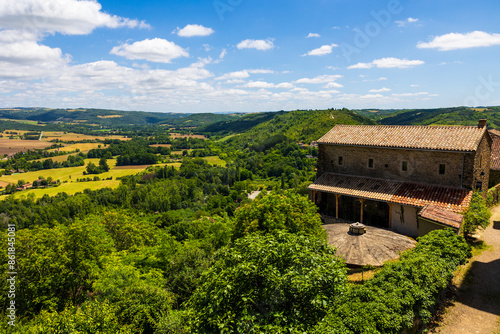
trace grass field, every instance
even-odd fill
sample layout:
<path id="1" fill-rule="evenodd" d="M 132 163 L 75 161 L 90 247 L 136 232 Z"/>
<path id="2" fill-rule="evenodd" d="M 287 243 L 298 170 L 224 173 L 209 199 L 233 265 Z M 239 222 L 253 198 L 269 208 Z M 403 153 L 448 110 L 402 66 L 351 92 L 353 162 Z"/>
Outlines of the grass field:
<path id="1" fill-rule="evenodd" d="M 36 140 L 29 140 L 11 139 L 5 138 L 0 138 L 0 156 L 3 156 L 5 154 L 13 154 L 18 152 L 36 149 L 42 149 L 52 145 L 52 143 Z"/>
<path id="2" fill-rule="evenodd" d="M 57 187 L 48 188 L 40 189 L 33 189 L 14 193 L 14 197 L 18 198 L 24 196 L 26 196 L 31 193 L 35 194 L 35 198 L 39 198 L 44 196 L 46 194 L 50 196 L 54 196 L 60 193 L 65 192 L 70 195 L 78 192 L 82 192 L 86 189 L 96 190 L 108 187 L 111 188 L 117 188 L 120 183 L 120 180 L 105 180 L 101 181 L 79 182 L 64 183 Z M 7 195 L 0 196 L 0 200 L 3 200 Z"/>
<path id="3" fill-rule="evenodd" d="M 47 194 L 51 196 L 61 192 L 65 192 L 69 194 L 73 194 L 88 188 L 92 190 L 95 190 L 107 187 L 115 188 L 119 185 L 120 181 L 115 179 L 120 177 L 137 174 L 151 165 L 125 166 L 116 166 L 116 159 L 107 159 L 110 171 L 96 175 L 83 175 L 83 171 L 87 168 L 85 167 L 90 161 L 97 165 L 100 159 L 85 159 L 85 166 L 74 167 L 43 170 L 11 175 L 4 175 L 0 177 L 0 186 L 4 187 L 10 183 L 17 183 L 20 179 L 30 183 L 37 179 L 41 176 L 45 178 L 52 177 L 53 180 L 58 180 L 62 182 L 66 181 L 69 183 L 63 183 L 58 187 L 42 189 L 34 189 L 14 193 L 15 197 L 26 195 L 33 192 L 37 198 Z M 113 180 L 107 180 L 83 182 L 76 182 L 76 179 L 90 177 L 92 178 L 97 175 L 102 180 L 112 176 Z M 167 164 L 157 164 L 153 166 L 174 166 L 177 170 L 182 163 L 169 163 Z M 0 200 L 5 197 L 0 195 Z"/>
<path id="4" fill-rule="evenodd" d="M 238 134 L 230 134 L 232 135 L 228 135 L 216 141 L 220 142 L 224 142 L 231 138 L 240 135 Z"/>
<path id="5" fill-rule="evenodd" d="M 131 139 L 123 136 L 114 135 L 104 136 L 93 136 L 81 134 L 73 133 L 69 133 L 48 131 L 44 131 L 42 140 L 49 141 L 54 139 L 58 139 L 62 141 L 72 141 L 93 140 L 97 139 L 99 140 L 112 139 L 127 140 Z"/>
<path id="6" fill-rule="evenodd" d="M 55 149 L 48 150 L 51 151 L 57 151 L 57 150 L 61 151 L 70 152 L 79 149 L 81 152 L 86 153 L 90 150 L 99 148 L 99 145 L 102 149 L 107 147 L 107 145 L 98 143 L 78 143 Z"/>
<path id="7" fill-rule="evenodd" d="M 5 118 L 1 118 L 0 120 L 4 121 L 19 122 L 17 123 L 27 124 L 36 125 L 45 126 L 45 124 L 38 124 L 38 121 L 24 120 L 11 119 Z"/>
<path id="8" fill-rule="evenodd" d="M 203 159 L 205 159 L 209 164 L 214 165 L 222 166 L 226 166 L 226 161 L 225 161 L 221 159 L 217 156 L 212 156 L 208 157 L 204 157 Z"/>
<path id="9" fill-rule="evenodd" d="M 175 139 L 176 138 L 193 138 L 208 139 L 203 135 L 199 135 L 187 134 L 173 133 L 169 133 L 170 136 Z"/>
<path id="10" fill-rule="evenodd" d="M 171 146 L 171 144 L 153 144 L 148 146 L 153 147 L 165 147 L 170 148 Z"/>

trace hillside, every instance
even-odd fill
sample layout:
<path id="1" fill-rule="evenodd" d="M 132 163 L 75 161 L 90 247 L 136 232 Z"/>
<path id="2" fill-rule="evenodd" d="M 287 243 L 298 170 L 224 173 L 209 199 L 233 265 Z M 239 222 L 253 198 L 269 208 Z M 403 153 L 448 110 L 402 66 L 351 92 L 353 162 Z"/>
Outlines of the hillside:
<path id="1" fill-rule="evenodd" d="M 500 107 L 484 107 L 478 108 L 458 107 L 452 108 L 424 109 L 388 110 L 360 110 L 355 112 L 359 114 L 374 120 L 383 125 L 476 125 L 478 120 L 484 118 L 488 120 L 488 128 L 500 128 Z"/>
<path id="2" fill-rule="evenodd" d="M 223 114 L 204 113 L 198 114 L 167 113 L 132 111 L 127 111 L 100 109 L 60 109 L 38 108 L 14 108 L 12 109 L 0 109 L 0 120 L 5 120 L 21 122 L 33 122 L 29 125 L 44 124 L 77 124 L 81 126 L 101 126 L 105 128 L 116 128 L 132 126 L 162 125 L 172 127 L 196 127 L 218 122 L 237 119 L 242 115 L 234 114 L 227 115 Z"/>
<path id="3" fill-rule="evenodd" d="M 274 117 L 259 124 L 251 128 L 239 136 L 231 138 L 232 141 L 244 142 L 251 143 L 260 142 L 270 137 L 278 135 L 283 135 L 292 140 L 298 142 L 310 143 L 312 141 L 317 140 L 337 124 L 376 124 L 376 122 L 355 113 L 347 109 L 329 109 L 327 110 L 298 110 L 287 112 L 282 112 L 276 113 Z"/>

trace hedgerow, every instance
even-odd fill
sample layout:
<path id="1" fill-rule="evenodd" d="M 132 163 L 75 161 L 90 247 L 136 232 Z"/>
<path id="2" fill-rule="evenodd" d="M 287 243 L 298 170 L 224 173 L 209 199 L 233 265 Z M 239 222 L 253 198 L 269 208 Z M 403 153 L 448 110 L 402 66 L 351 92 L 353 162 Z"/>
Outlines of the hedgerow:
<path id="1" fill-rule="evenodd" d="M 399 333 L 414 327 L 415 320 L 419 319 L 424 323 L 429 322 L 440 294 L 448 285 L 453 277 L 453 273 L 458 266 L 465 263 L 471 255 L 470 248 L 462 236 L 458 236 L 450 229 L 433 231 L 425 236 L 418 239 L 419 242 L 415 248 L 402 254 L 400 260 L 387 265 L 372 278 L 362 286 L 353 286 L 343 295 L 339 299 L 329 313 L 315 328 L 312 332 L 317 334 L 334 333 L 342 334 L 353 333 Z"/>

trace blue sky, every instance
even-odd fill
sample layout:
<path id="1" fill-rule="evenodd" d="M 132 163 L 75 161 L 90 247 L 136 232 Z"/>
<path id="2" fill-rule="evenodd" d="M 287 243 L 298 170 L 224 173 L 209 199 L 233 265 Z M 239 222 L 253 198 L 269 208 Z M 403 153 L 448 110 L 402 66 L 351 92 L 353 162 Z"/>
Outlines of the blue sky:
<path id="1" fill-rule="evenodd" d="M 263 1 L 259 0 L 159 1 L 108 0 L 94 1 L 60 0 L 5 0 L 0 3 L 0 107 L 31 106 L 74 108 L 102 108 L 170 112 L 245 112 L 300 109 L 342 108 L 423 108 L 461 106 L 500 105 L 500 20 L 500 1 L 425 0 L 419 1 L 388 0 L 293 0 Z"/>

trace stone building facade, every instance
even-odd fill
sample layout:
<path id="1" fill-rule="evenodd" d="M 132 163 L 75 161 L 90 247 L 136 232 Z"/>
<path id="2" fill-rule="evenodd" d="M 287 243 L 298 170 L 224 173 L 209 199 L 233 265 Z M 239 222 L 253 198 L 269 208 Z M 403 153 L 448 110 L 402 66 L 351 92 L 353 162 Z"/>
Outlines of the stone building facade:
<path id="1" fill-rule="evenodd" d="M 360 126 L 338 125 L 333 128 L 318 141 L 318 153 L 317 180 L 309 186 L 309 197 L 317 204 L 324 216 L 351 221 L 358 221 L 391 229 L 401 233 L 415 237 L 426 233 L 433 229 L 448 226 L 459 229 L 462 219 L 458 213 L 468 207 L 473 190 L 478 190 L 487 193 L 489 176 L 492 140 L 486 128 L 486 120 L 481 120 L 477 127 L 453 126 Z"/>

